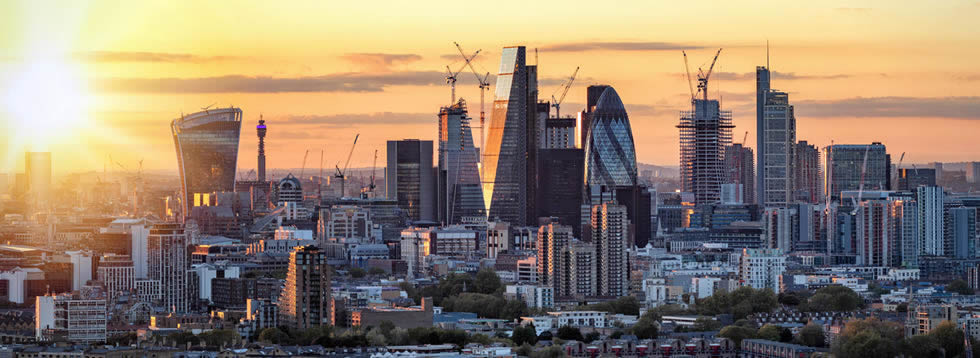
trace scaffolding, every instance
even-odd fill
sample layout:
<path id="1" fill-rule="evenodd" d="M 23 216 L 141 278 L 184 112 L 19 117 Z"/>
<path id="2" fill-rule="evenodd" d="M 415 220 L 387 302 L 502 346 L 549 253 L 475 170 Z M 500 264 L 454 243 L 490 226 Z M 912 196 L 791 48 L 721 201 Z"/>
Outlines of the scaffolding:
<path id="1" fill-rule="evenodd" d="M 726 177 L 725 162 L 725 147 L 732 144 L 732 111 L 720 110 L 720 103 L 716 100 L 692 99 L 692 110 L 680 112 L 680 122 L 677 126 L 680 131 L 680 170 L 683 191 L 693 193 L 695 198 L 695 205 L 705 205 L 720 202 L 721 186 Z"/>

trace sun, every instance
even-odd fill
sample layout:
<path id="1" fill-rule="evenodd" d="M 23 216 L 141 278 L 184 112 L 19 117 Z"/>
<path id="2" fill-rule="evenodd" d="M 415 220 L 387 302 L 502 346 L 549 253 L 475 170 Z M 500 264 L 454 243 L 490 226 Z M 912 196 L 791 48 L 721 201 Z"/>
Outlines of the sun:
<path id="1" fill-rule="evenodd" d="M 66 138 L 77 136 L 79 130 L 89 126 L 87 91 L 76 66 L 69 62 L 59 58 L 37 58 L 22 62 L 10 71 L 3 82 L 3 105 L 4 119 L 8 124 L 10 138 L 38 149 L 62 143 Z"/>

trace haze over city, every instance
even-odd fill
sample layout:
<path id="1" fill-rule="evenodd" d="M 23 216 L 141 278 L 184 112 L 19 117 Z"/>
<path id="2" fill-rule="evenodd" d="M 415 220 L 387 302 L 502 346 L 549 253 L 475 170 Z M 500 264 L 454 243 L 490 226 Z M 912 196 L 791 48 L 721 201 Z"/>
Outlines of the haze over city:
<path id="1" fill-rule="evenodd" d="M 254 138 L 254 124 L 262 116 L 275 127 L 268 137 L 270 168 L 300 168 L 304 151 L 325 150 L 329 168 L 344 158 L 355 134 L 362 134 L 351 167 L 369 167 L 375 151 L 391 138 L 435 139 L 436 108 L 450 103 L 444 68 L 463 64 L 452 42 L 459 42 L 468 52 L 481 51 L 474 61 L 478 70 L 495 75 L 503 46 L 521 45 L 536 49 L 542 99 L 552 95 L 577 66 L 582 67 L 564 105 L 568 114 L 584 108 L 584 87 L 592 83 L 615 85 L 630 114 L 639 162 L 673 167 L 678 163 L 677 115 L 690 106 L 681 50 L 687 51 L 693 71 L 707 66 L 717 48 L 724 48 L 713 75 L 711 94 L 733 113 L 736 143 L 749 130 L 747 145 L 754 148 L 754 67 L 765 64 L 767 40 L 775 87 L 793 95 L 800 137 L 820 147 L 834 143 L 884 142 L 892 153 L 907 152 L 906 163 L 975 161 L 980 145 L 973 137 L 980 129 L 980 72 L 977 68 L 980 4 L 974 1 L 916 2 L 912 1 L 740 2 L 702 3 L 629 1 L 587 7 L 555 1 L 475 3 L 445 2 L 377 3 L 339 2 L 177 2 L 8 2 L 0 4 L 4 19 L 0 24 L 0 92 L 3 98 L 0 127 L 0 171 L 22 171 L 24 150 L 51 151 L 55 174 L 103 169 L 107 156 L 131 168 L 141 159 L 146 170 L 171 170 L 176 167 L 169 121 L 210 105 L 244 109 L 242 138 Z M 456 91 L 474 107 L 479 100 L 476 78 L 466 71 L 460 75 Z M 255 145 L 240 146 L 240 168 L 254 169 Z"/>

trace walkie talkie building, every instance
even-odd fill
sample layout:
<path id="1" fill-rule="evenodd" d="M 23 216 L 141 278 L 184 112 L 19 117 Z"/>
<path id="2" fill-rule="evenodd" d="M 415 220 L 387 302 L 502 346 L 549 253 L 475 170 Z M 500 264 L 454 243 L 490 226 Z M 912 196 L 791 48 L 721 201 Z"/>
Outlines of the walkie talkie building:
<path id="1" fill-rule="evenodd" d="M 177 156 L 183 203 L 181 215 L 190 215 L 190 208 L 208 204 L 210 192 L 234 192 L 237 164 L 237 158 L 241 128 L 242 112 L 240 108 L 229 107 L 198 112 L 173 120 L 171 126 Z"/>

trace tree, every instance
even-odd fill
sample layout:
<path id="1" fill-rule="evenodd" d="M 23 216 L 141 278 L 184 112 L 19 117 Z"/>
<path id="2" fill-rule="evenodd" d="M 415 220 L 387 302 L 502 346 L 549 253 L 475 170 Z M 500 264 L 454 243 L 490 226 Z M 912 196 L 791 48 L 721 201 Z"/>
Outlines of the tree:
<path id="1" fill-rule="evenodd" d="M 781 327 L 780 336 L 779 341 L 785 343 L 792 342 L 793 338 L 794 338 L 792 331 L 788 328 L 785 327 Z"/>
<path id="2" fill-rule="evenodd" d="M 559 328 L 558 331 L 557 337 L 563 340 L 567 340 L 584 341 L 584 338 L 581 332 L 578 328 L 566 325 Z"/>
<path id="3" fill-rule="evenodd" d="M 766 312 L 770 312 L 778 306 L 778 301 L 776 296 L 771 289 L 761 289 L 757 290 L 747 286 L 743 286 L 731 292 L 725 293 L 720 292 L 701 300 L 697 304 L 698 313 L 702 315 L 713 316 L 720 314 L 732 314 L 735 319 L 742 319 L 754 313 Z"/>
<path id="4" fill-rule="evenodd" d="M 565 356 L 564 351 L 562 351 L 561 347 L 555 346 L 550 346 L 550 347 L 542 349 L 535 350 L 527 357 L 532 358 L 559 358 Z"/>
<path id="5" fill-rule="evenodd" d="M 241 339 L 240 334 L 232 330 L 214 330 L 202 333 L 198 336 L 207 346 L 218 347 L 231 344 L 237 340 Z"/>
<path id="6" fill-rule="evenodd" d="M 493 269 L 485 268 L 478 271 L 475 282 L 475 291 L 479 293 L 488 294 L 493 294 L 502 289 L 502 285 L 499 277 Z"/>
<path id="7" fill-rule="evenodd" d="M 876 318 L 869 318 L 860 320 L 852 320 L 846 323 L 844 328 L 833 345 L 832 350 L 837 357 L 860 357 L 864 358 L 885 357 L 893 357 L 898 354 L 898 348 L 903 340 L 904 332 L 904 327 L 898 323 L 882 321 Z"/>
<path id="8" fill-rule="evenodd" d="M 943 349 L 939 345 L 935 338 L 928 335 L 917 335 L 912 337 L 911 337 L 905 341 L 903 352 L 906 356 L 911 357 L 934 358 L 943 358 Z"/>
<path id="9" fill-rule="evenodd" d="M 585 334 L 583 342 L 587 342 L 587 343 L 595 341 L 600 339 L 602 335 L 598 332 L 596 331 L 592 331 Z"/>
<path id="10" fill-rule="evenodd" d="M 757 338 L 772 341 L 780 341 L 780 335 L 783 327 L 771 324 L 767 324 L 758 330 L 757 335 L 756 333 Z"/>
<path id="11" fill-rule="evenodd" d="M 703 316 L 696 319 L 693 326 L 691 330 L 703 332 L 719 330 L 721 328 L 721 323 L 718 321 L 709 317 L 703 317 Z"/>
<path id="12" fill-rule="evenodd" d="M 899 303 L 896 307 L 895 311 L 901 313 L 907 313 L 908 311 L 908 304 L 903 302 L 904 303 Z"/>
<path id="13" fill-rule="evenodd" d="M 529 310 L 526 304 L 523 300 L 507 300 L 502 309 L 499 315 L 499 318 L 506 319 L 512 321 L 528 314 Z"/>
<path id="14" fill-rule="evenodd" d="M 851 289 L 840 285 L 833 285 L 819 289 L 815 293 L 809 300 L 807 304 L 806 310 L 813 312 L 836 311 L 852 311 L 864 307 L 864 302 L 863 298 Z"/>
<path id="15" fill-rule="evenodd" d="M 974 291 L 965 280 L 959 279 L 955 280 L 946 285 L 946 290 L 952 292 L 957 293 L 961 295 L 973 295 Z"/>
<path id="16" fill-rule="evenodd" d="M 785 292 L 783 293 L 779 293 L 777 297 L 778 302 L 783 305 L 792 306 L 797 306 L 801 304 L 802 300 L 799 295 L 795 292 Z"/>
<path id="17" fill-rule="evenodd" d="M 519 326 L 514 329 L 511 338 L 515 345 L 520 346 L 527 344 L 532 345 L 536 344 L 537 340 L 537 336 L 536 331 L 533 325 L 527 325 L 525 326 Z"/>
<path id="18" fill-rule="evenodd" d="M 752 339 L 756 337 L 756 330 L 751 328 L 746 327 L 734 326 L 725 326 L 718 334 L 718 336 L 732 340 L 735 343 L 736 347 L 741 348 L 741 344 L 744 339 Z"/>
<path id="19" fill-rule="evenodd" d="M 823 329 L 820 325 L 809 323 L 801 329 L 796 339 L 798 344 L 799 344 L 811 347 L 826 347 L 826 337 Z"/>
<path id="20" fill-rule="evenodd" d="M 368 274 L 372 276 L 377 276 L 384 275 L 387 273 L 384 269 L 377 267 L 373 267 L 368 270 Z"/>
<path id="21" fill-rule="evenodd" d="M 654 310 L 650 310 L 640 317 L 631 329 L 633 335 L 637 336 L 640 339 L 655 339 L 658 337 L 660 316 Z"/>
<path id="22" fill-rule="evenodd" d="M 938 346 L 945 348 L 946 356 L 951 357 L 955 357 L 964 352 L 964 332 L 951 321 L 944 321 L 931 330 L 928 334 L 940 345 Z"/>
<path id="23" fill-rule="evenodd" d="M 632 296 L 624 296 L 616 299 L 616 300 L 580 307 L 581 310 L 587 310 L 602 311 L 616 314 L 637 315 L 639 314 L 640 305 L 637 299 Z"/>
<path id="24" fill-rule="evenodd" d="M 353 278 L 362 278 L 366 276 L 366 272 L 364 269 L 355 267 L 356 268 L 352 268 L 348 271 L 350 276 Z"/>

